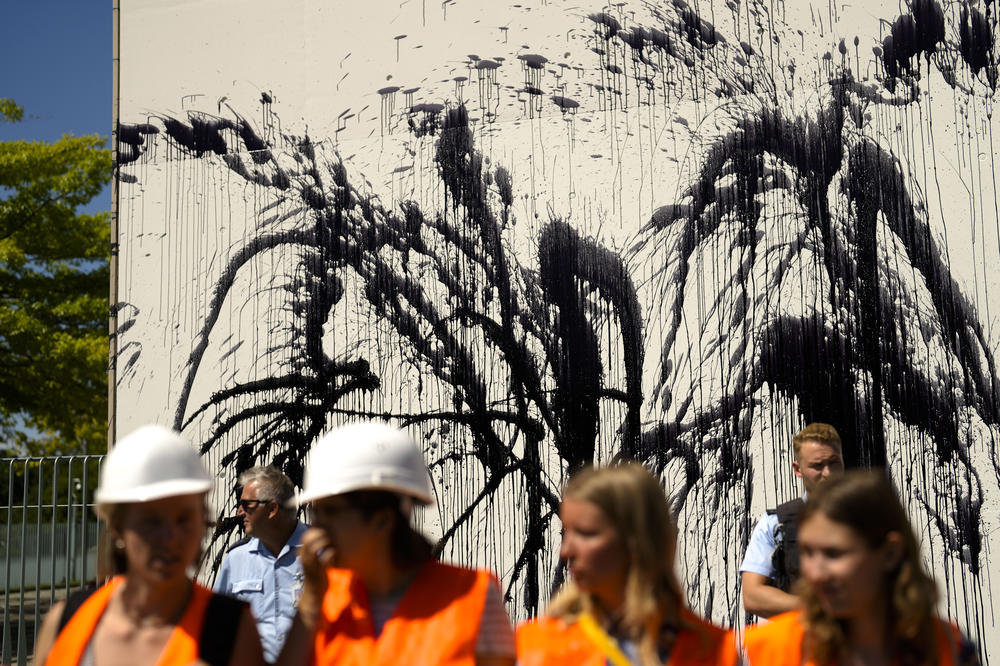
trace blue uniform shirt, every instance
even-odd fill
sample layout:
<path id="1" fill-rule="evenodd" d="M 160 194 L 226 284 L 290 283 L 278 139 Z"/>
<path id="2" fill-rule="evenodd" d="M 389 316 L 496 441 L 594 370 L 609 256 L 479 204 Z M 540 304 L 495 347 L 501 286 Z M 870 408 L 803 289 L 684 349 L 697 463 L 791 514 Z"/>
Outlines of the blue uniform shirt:
<path id="1" fill-rule="evenodd" d="M 253 538 L 229 551 L 222 564 L 213 588 L 217 592 L 233 596 L 249 604 L 255 618 L 266 661 L 272 662 L 276 661 L 295 614 L 303 579 L 301 565 L 297 557 L 300 540 L 308 526 L 299 523 L 276 558 L 259 539 Z"/>
<path id="2" fill-rule="evenodd" d="M 777 546 L 775 535 L 778 525 L 777 515 L 765 513 L 758 521 L 751 534 L 745 556 L 740 567 L 740 572 L 749 572 L 762 575 L 770 579 L 774 579 L 775 571 L 772 560 L 772 556 Z"/>
<path id="3" fill-rule="evenodd" d="M 758 521 L 751 534 L 746 553 L 740 568 L 740 572 L 749 572 L 759 574 L 773 580 L 776 572 L 773 564 L 772 557 L 778 543 L 775 537 L 779 523 L 777 514 L 765 513 Z M 807 493 L 803 493 L 802 499 L 807 501 Z"/>

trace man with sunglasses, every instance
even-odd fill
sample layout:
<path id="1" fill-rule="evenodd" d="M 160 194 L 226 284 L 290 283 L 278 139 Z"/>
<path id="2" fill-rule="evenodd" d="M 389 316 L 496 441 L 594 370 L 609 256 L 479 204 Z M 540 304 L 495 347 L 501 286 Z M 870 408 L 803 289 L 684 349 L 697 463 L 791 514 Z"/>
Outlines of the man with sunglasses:
<path id="1" fill-rule="evenodd" d="M 251 468 L 239 476 L 238 483 L 241 491 L 236 514 L 242 518 L 245 538 L 230 548 L 215 581 L 214 591 L 233 596 L 249 603 L 257 624 L 266 660 L 270 663 L 276 661 L 294 617 L 303 580 L 301 565 L 297 557 L 300 538 L 308 527 L 297 520 L 296 510 L 287 507 L 294 495 L 294 487 L 289 478 L 274 466 Z"/>

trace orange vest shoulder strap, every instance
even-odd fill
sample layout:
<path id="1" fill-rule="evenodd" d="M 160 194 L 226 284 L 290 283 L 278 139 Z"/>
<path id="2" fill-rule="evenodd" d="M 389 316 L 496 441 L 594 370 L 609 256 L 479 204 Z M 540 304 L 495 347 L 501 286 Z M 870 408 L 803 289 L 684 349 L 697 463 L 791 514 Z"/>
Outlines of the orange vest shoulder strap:
<path id="1" fill-rule="evenodd" d="M 436 611 L 444 604 L 463 603 L 480 606 L 472 615 L 478 619 L 481 615 L 487 590 L 492 578 L 487 570 L 475 570 L 444 564 L 433 560 L 426 563 L 405 594 L 398 608 L 400 614 L 411 614 L 418 615 Z"/>
<path id="2" fill-rule="evenodd" d="M 688 609 L 684 609 L 681 614 L 682 629 L 680 630 L 668 664 L 672 666 L 725 666 L 728 659 L 735 659 L 735 649 L 729 632 L 708 622 L 697 616 Z"/>
<path id="3" fill-rule="evenodd" d="M 114 591 L 121 584 L 122 578 L 116 577 L 94 592 L 76 611 L 59 634 L 46 660 L 46 666 L 55 665 L 78 664 L 92 636 L 94 630 Z"/>
<path id="4" fill-rule="evenodd" d="M 802 662 L 802 642 L 805 634 L 799 611 L 793 611 L 773 617 L 767 624 L 747 628 L 744 641 L 746 655 L 750 666 L 799 666 Z"/>
<path id="5" fill-rule="evenodd" d="M 374 643 L 373 628 L 368 611 L 368 597 L 364 587 L 349 570 L 331 568 L 327 570 L 328 586 L 322 605 L 322 611 L 314 638 L 314 663 L 319 665 L 361 663 L 371 660 Z"/>
<path id="6" fill-rule="evenodd" d="M 604 657 L 576 623 L 567 623 L 563 620 L 543 616 L 519 625 L 516 632 L 517 656 L 519 666 L 604 666 Z"/>

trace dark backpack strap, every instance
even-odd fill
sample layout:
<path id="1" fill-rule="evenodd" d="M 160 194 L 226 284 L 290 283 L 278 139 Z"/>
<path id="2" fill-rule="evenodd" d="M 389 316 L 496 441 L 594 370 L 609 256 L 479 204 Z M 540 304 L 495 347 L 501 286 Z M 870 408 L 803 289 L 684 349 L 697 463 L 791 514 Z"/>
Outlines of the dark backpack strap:
<path id="1" fill-rule="evenodd" d="M 798 514 L 801 512 L 805 505 L 805 502 L 800 498 L 779 505 L 774 511 L 779 517 L 780 522 L 784 516 L 785 519 L 797 519 Z"/>
<path id="2" fill-rule="evenodd" d="M 794 541 L 797 545 L 797 537 L 799 516 L 804 508 L 805 504 L 802 499 L 797 499 L 779 505 L 775 511 L 777 515 L 778 521 L 781 526 L 784 539 Z"/>
<path id="3" fill-rule="evenodd" d="M 61 613 L 59 622 L 57 635 L 63 630 L 75 613 L 92 594 L 97 588 L 92 586 L 88 586 L 82 589 L 77 590 L 69 594 Z"/>
<path id="4" fill-rule="evenodd" d="M 199 658 L 211 666 L 228 666 L 232 653 L 241 619 L 247 604 L 232 597 L 213 593 L 207 607 L 199 644 Z"/>
<path id="5" fill-rule="evenodd" d="M 798 530 L 799 522 L 799 516 L 804 507 L 804 502 L 800 498 L 779 505 L 774 512 L 777 516 L 780 539 L 772 560 L 776 571 L 776 575 L 774 580 L 775 586 L 787 592 L 791 591 L 799 576 Z"/>

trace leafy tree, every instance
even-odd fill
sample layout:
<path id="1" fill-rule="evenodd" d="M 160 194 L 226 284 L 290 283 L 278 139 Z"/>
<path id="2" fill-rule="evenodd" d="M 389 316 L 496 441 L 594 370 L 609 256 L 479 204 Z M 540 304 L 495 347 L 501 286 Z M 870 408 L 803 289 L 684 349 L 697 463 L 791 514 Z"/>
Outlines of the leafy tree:
<path id="1" fill-rule="evenodd" d="M 55 142 L 0 141 L 0 361 L 0 455 L 13 453 L 100 452 L 106 448 L 109 281 L 109 213 L 85 214 L 78 210 L 100 193 L 111 177 L 111 159 L 103 138 L 96 135 L 78 137 L 67 135 Z M 24 110 L 10 99 L 0 99 L 0 121 L 19 122 Z"/>

